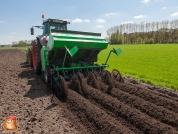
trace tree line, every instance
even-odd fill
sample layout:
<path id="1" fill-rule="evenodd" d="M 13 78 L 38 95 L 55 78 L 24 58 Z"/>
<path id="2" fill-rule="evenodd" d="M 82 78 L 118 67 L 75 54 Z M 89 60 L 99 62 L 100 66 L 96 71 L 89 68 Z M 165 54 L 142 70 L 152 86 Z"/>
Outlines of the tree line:
<path id="1" fill-rule="evenodd" d="M 22 40 L 18 42 L 13 41 L 15 42 L 12 42 L 12 47 L 17 47 L 30 46 L 31 42 L 31 41 L 26 40 L 22 41 Z"/>
<path id="2" fill-rule="evenodd" d="M 169 20 L 165 20 L 161 22 L 143 22 L 139 24 L 133 23 L 122 24 L 120 25 L 109 28 L 107 31 L 108 38 L 107 39 L 110 43 L 111 44 L 153 44 L 160 43 L 158 44 L 174 43 L 178 43 L 178 20 L 168 21 Z"/>

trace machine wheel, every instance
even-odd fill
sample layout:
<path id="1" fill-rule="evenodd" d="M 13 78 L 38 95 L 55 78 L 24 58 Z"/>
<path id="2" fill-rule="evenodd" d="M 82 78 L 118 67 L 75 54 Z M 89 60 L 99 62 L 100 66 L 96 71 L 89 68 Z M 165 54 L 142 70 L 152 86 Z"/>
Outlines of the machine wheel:
<path id="1" fill-rule="evenodd" d="M 38 40 L 36 40 L 32 42 L 32 51 L 33 63 L 33 67 L 34 71 L 36 74 L 40 74 L 41 72 L 41 54 L 40 56 L 41 45 Z"/>
<path id="2" fill-rule="evenodd" d="M 78 74 L 74 74 L 71 79 L 71 83 L 69 87 L 70 88 L 77 92 L 78 93 L 86 97 L 87 99 L 88 95 L 88 92 L 86 87 L 87 83 L 86 83 L 84 78 L 82 74 L 80 73 L 76 73 Z"/>
<path id="3" fill-rule="evenodd" d="M 67 100 L 68 96 L 68 90 L 67 86 L 63 77 L 59 75 L 58 79 L 58 83 L 57 94 L 58 98 L 62 101 L 63 101 Z"/>
<path id="4" fill-rule="evenodd" d="M 115 79 L 119 82 L 124 82 L 124 80 L 120 72 L 116 69 L 115 68 L 112 72 L 113 75 Z"/>
<path id="5" fill-rule="evenodd" d="M 88 92 L 86 86 L 87 84 L 83 76 L 83 74 L 79 73 L 77 73 L 78 79 L 79 80 L 82 93 L 82 95 L 86 97 L 87 99 L 88 96 Z"/>
<path id="6" fill-rule="evenodd" d="M 91 86 L 100 90 L 100 81 L 98 81 L 96 74 L 93 72 L 89 72 L 87 81 L 88 85 L 92 85 Z"/>
<path id="7" fill-rule="evenodd" d="M 106 84 L 107 84 L 112 87 L 115 87 L 115 84 L 113 80 L 112 81 L 112 77 L 110 73 L 106 70 L 102 71 L 101 75 L 102 81 Z"/>
<path id="8" fill-rule="evenodd" d="M 44 72 L 44 79 L 46 84 L 49 84 L 51 80 L 50 79 L 50 68 L 48 66 Z"/>
<path id="9" fill-rule="evenodd" d="M 80 82 L 77 75 L 75 74 L 74 74 L 71 79 L 70 82 L 71 80 L 70 84 L 71 83 L 69 87 L 70 88 L 77 92 L 77 93 L 82 94 L 82 91 L 81 87 Z"/>
<path id="10" fill-rule="evenodd" d="M 28 48 L 28 63 L 30 67 L 33 67 L 32 54 L 31 48 Z"/>

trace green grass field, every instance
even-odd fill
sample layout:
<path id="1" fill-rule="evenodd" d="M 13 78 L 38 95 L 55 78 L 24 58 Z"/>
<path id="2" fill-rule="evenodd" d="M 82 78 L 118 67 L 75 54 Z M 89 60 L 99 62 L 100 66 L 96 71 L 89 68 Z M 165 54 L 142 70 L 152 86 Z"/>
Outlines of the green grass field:
<path id="1" fill-rule="evenodd" d="M 111 66 L 108 68 L 106 68 L 110 71 L 114 69 L 114 68 L 118 69 L 121 73 L 122 75 L 132 77 L 147 83 L 168 87 L 174 89 L 178 89 L 178 44 L 164 44 L 166 45 L 159 44 L 153 45 L 109 45 L 108 49 L 103 51 L 99 54 L 98 61 L 98 63 L 105 63 L 105 61 L 109 52 L 113 47 L 116 48 L 121 48 L 123 52 L 118 57 L 112 53 L 108 63 Z"/>
<path id="2" fill-rule="evenodd" d="M 0 47 L 0 50 L 9 50 L 18 49 L 23 50 L 27 50 L 28 47 Z"/>

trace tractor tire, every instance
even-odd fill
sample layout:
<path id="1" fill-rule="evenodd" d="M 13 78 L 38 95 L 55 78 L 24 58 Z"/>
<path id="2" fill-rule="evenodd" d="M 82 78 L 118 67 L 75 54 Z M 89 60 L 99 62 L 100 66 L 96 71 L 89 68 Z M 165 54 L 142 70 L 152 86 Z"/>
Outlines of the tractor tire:
<path id="1" fill-rule="evenodd" d="M 33 67 L 32 54 L 31 48 L 28 48 L 28 63 L 30 67 Z"/>
<path id="2" fill-rule="evenodd" d="M 41 45 L 38 40 L 34 40 L 33 42 L 32 40 L 32 52 L 33 66 L 34 71 L 36 74 L 40 74 L 41 72 L 41 67 L 42 69 L 41 64 L 41 56 L 40 51 L 42 46 Z"/>

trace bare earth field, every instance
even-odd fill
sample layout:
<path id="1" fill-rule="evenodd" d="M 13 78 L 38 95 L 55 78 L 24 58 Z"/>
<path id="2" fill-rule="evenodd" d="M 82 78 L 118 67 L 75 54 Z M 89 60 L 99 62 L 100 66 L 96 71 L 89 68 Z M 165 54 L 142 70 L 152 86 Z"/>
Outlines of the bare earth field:
<path id="1" fill-rule="evenodd" d="M 125 82 L 123 83 L 115 81 L 115 88 L 111 88 L 109 85 L 104 83 L 97 77 L 98 85 L 93 83 L 89 85 L 85 83 L 85 88 L 88 96 L 78 94 L 77 91 L 77 81 L 69 82 L 67 83 L 69 90 L 68 100 L 64 102 L 59 101 L 55 96 L 52 103 L 51 100 L 53 93 L 50 89 L 43 81 L 42 75 L 39 76 L 33 73 L 33 69 L 28 66 L 25 62 L 25 52 L 21 50 L 0 50 L 0 124 L 3 123 L 5 117 L 12 116 L 12 115 L 17 116 L 17 120 L 19 124 L 19 134 L 30 134 L 34 133 L 39 134 L 55 134 L 59 133 L 70 134 L 110 134 L 108 133 L 115 134 L 123 133 L 128 134 L 132 133 L 141 134 L 145 133 L 156 134 L 168 133 L 173 134 L 178 133 L 178 93 L 175 91 L 138 82 L 132 79 L 124 78 Z M 1 134 L 4 128 L 0 127 L 0 132 Z M 86 83 L 87 79 L 83 79 L 83 82 Z"/>

